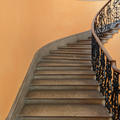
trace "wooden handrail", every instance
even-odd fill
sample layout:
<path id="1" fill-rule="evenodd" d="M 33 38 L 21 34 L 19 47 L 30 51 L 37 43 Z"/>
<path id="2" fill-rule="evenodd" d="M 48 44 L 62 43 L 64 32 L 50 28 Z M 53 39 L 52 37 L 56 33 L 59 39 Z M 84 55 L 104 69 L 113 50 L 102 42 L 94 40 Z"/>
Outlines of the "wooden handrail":
<path id="1" fill-rule="evenodd" d="M 97 17 L 100 13 L 112 0 L 109 0 L 101 9 L 96 15 L 93 20 L 92 25 L 92 33 L 95 39 L 99 46 L 103 51 L 105 55 L 106 55 L 108 59 L 111 63 L 113 70 L 119 73 L 120 73 L 120 69 L 117 68 L 116 64 L 116 60 L 113 59 L 110 55 L 106 49 L 103 45 L 101 41 L 97 35 L 96 36 L 95 29 L 94 30 L 95 26 L 94 25 L 96 24 L 94 24 Z"/>

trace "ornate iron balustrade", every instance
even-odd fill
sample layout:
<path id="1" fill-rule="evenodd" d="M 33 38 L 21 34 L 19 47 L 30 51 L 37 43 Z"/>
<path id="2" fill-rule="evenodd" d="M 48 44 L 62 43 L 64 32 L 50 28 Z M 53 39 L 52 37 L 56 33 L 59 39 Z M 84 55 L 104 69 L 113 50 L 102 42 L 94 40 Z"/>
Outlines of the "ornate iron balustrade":
<path id="1" fill-rule="evenodd" d="M 110 0 L 101 10 L 97 15 L 94 22 L 94 29 L 96 33 L 99 38 L 104 36 L 104 33 L 108 31 L 112 28 L 118 23 L 120 23 L 120 1 L 118 0 Z"/>
<path id="2" fill-rule="evenodd" d="M 104 47 L 101 42 L 101 37 L 104 37 L 104 33 L 108 32 L 120 22 L 120 5 L 119 0 L 109 0 L 105 5 L 98 13 L 94 19 L 93 21 L 92 28 L 92 59 L 93 69 L 96 73 L 96 80 L 99 82 L 100 88 L 101 93 L 105 96 L 105 105 L 109 111 L 112 115 L 113 120 L 120 120 L 120 78 L 120 71 L 116 66 L 116 61 L 112 59 L 112 58 Z"/>

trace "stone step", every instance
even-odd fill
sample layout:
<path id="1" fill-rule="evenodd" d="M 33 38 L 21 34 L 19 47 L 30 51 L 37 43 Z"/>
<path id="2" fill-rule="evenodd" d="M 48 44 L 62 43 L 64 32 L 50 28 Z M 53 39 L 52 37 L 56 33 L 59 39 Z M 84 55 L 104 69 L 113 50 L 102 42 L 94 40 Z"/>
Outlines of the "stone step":
<path id="1" fill-rule="evenodd" d="M 86 58 L 84 57 L 85 58 L 75 56 L 71 57 L 72 56 L 49 56 L 51 55 L 43 57 L 43 59 L 56 60 L 74 60 L 87 61 L 91 60 L 91 57 Z"/>
<path id="2" fill-rule="evenodd" d="M 57 53 L 59 54 L 55 53 L 53 54 L 51 53 L 47 56 L 54 56 L 65 57 L 63 56 L 68 57 L 75 58 L 73 57 L 86 58 L 91 58 L 91 54 L 86 55 L 88 54 L 71 54 L 73 53 L 69 54 L 64 54 L 66 53 L 61 54 Z"/>
<path id="3" fill-rule="evenodd" d="M 90 85 L 86 84 L 82 84 L 84 85 L 32 85 L 30 86 L 30 90 L 99 90 L 98 84 L 88 84 Z"/>
<path id="4" fill-rule="evenodd" d="M 57 49 L 56 51 L 60 51 L 71 52 L 84 52 L 82 53 L 86 52 L 91 53 L 91 49 L 72 49 L 68 48 L 70 49 L 62 48 L 61 49 Z"/>
<path id="5" fill-rule="evenodd" d="M 84 63 L 82 64 L 86 63 L 90 63 L 91 65 L 91 60 L 83 61 L 85 60 L 76 60 L 72 59 L 74 60 L 70 59 L 59 59 L 61 60 L 57 59 L 52 59 L 54 60 L 50 59 L 51 60 L 47 59 L 42 59 L 42 61 L 41 59 L 39 63 L 77 63 L 81 64 Z"/>
<path id="6" fill-rule="evenodd" d="M 104 104 L 102 105 L 106 104 L 104 102 L 104 98 L 75 98 L 77 99 L 69 98 L 68 99 L 64 98 L 60 99 L 62 98 L 56 98 L 58 99 L 54 98 L 56 99 L 51 98 L 43 99 L 39 98 L 41 99 L 37 98 L 31 98 L 33 99 L 29 98 L 26 98 L 24 102 L 26 104 Z"/>
<path id="7" fill-rule="evenodd" d="M 43 66 L 38 67 L 40 66 L 36 67 L 36 71 L 39 70 L 43 70 L 43 71 L 47 70 L 51 70 L 56 71 L 57 70 L 61 71 L 62 69 L 62 71 L 69 70 L 69 71 L 76 70 L 82 70 L 82 71 L 86 70 L 90 70 L 91 72 L 92 68 L 91 66 L 82 66 L 84 67 L 80 66 L 82 67 L 77 66 L 79 67 L 75 66 L 77 67 L 71 66 L 72 67 L 68 66 L 67 67 L 57 66 L 59 67 L 55 66 L 54 67 L 52 66 L 45 66 L 41 67 Z"/>
<path id="8" fill-rule="evenodd" d="M 99 83 L 95 80 L 93 79 L 71 79 L 65 80 L 67 79 L 58 79 L 60 80 L 55 79 L 51 80 L 53 79 L 44 80 L 40 79 L 35 80 L 37 79 L 34 79 L 31 84 L 34 85 L 96 85 Z"/>
<path id="9" fill-rule="evenodd" d="M 91 50 L 91 46 L 64 46 L 62 47 L 58 47 L 58 49 L 68 49 L 81 50 Z"/>
<path id="10" fill-rule="evenodd" d="M 76 116 L 72 117 L 71 116 L 69 117 L 70 116 L 62 117 L 60 116 L 56 117 L 42 116 L 43 117 L 37 116 L 20 116 L 16 119 L 19 120 L 112 120 L 112 117 L 108 116 L 99 116 L 93 117 L 95 116 L 91 117 L 93 116 L 89 117 L 91 116 L 85 117 L 87 116 L 77 117 Z"/>
<path id="11" fill-rule="evenodd" d="M 49 90 L 42 90 L 44 91 L 38 90 L 32 90 L 34 91 L 29 91 L 26 97 L 25 103 L 30 104 L 28 103 L 33 104 L 64 104 L 62 103 L 66 104 L 70 103 L 72 104 L 76 103 L 74 104 L 101 104 L 106 105 L 104 104 L 104 100 L 105 98 L 96 90 L 55 90 L 57 91 Z"/>
<path id="12" fill-rule="evenodd" d="M 41 67 L 46 66 L 46 67 L 50 66 L 55 67 L 53 66 L 62 67 L 92 67 L 92 65 L 93 64 L 89 63 L 84 64 L 86 63 L 79 64 L 81 63 L 54 63 L 50 62 L 52 63 L 40 63 L 36 66 Z"/>
<path id="13" fill-rule="evenodd" d="M 91 50 L 90 52 L 86 51 L 88 52 L 83 51 L 85 52 L 75 51 L 66 51 L 56 50 L 52 50 L 51 49 L 50 54 L 72 54 L 85 55 L 91 55 Z"/>
<path id="14" fill-rule="evenodd" d="M 100 117 L 100 118 L 104 118 L 102 120 L 106 119 L 107 117 L 107 119 L 111 117 L 107 111 L 107 109 L 102 105 L 90 105 L 86 104 L 88 105 L 82 104 L 84 105 L 78 104 L 57 104 L 59 105 L 53 104 L 28 104 L 24 106 L 20 114 L 20 116 L 22 116 L 26 117 L 24 116 L 28 117 L 26 116 L 39 117 L 40 119 L 40 120 L 44 118 L 44 119 L 49 120 L 50 117 L 51 119 L 52 120 L 54 119 L 51 118 L 56 118 L 58 117 L 60 120 L 60 117 L 65 118 L 63 117 L 67 118 L 71 118 L 71 116 L 74 120 L 74 117 L 80 118 L 84 118 L 86 120 L 85 118 L 96 118 L 96 120 Z M 59 120 L 57 119 L 55 119 L 57 120 Z"/>
<path id="15" fill-rule="evenodd" d="M 54 63 L 52 62 L 57 63 L 69 63 L 67 62 L 71 63 L 70 62 L 74 63 L 72 62 L 77 63 L 92 63 L 90 59 L 85 60 L 73 59 L 41 59 L 39 63 L 46 62 L 50 62 Z"/>
<path id="16" fill-rule="evenodd" d="M 70 47 L 80 47 L 84 48 L 89 47 L 87 48 L 92 48 L 91 45 L 89 45 L 83 44 L 85 45 L 81 44 L 76 44 L 78 43 L 74 44 L 68 44 L 65 46 Z"/>
<path id="17" fill-rule="evenodd" d="M 89 40 L 78 40 L 75 42 L 86 43 L 91 43 L 92 42 L 91 39 L 87 39 Z"/>
<path id="18" fill-rule="evenodd" d="M 70 43 L 66 44 L 69 46 L 70 45 L 82 45 L 80 46 L 84 45 L 82 46 L 87 45 L 91 45 L 91 42 L 78 42 L 74 43 Z"/>
<path id="19" fill-rule="evenodd" d="M 95 75 L 87 74 L 82 75 L 78 74 L 65 74 L 67 75 L 63 74 L 57 74 L 59 75 L 55 74 L 57 75 L 53 74 L 55 75 L 50 74 L 52 75 L 48 74 L 49 75 L 45 74 L 44 75 L 40 74 L 42 75 L 34 75 L 33 79 L 96 79 L 96 76 Z"/>
<path id="20" fill-rule="evenodd" d="M 79 60 L 77 59 L 85 60 L 83 59 L 90 60 L 91 59 L 91 55 L 71 55 L 61 54 L 57 55 L 59 54 L 54 55 L 56 54 L 52 55 L 48 55 L 43 57 L 43 59 L 52 59 L 50 58 L 59 59 L 66 59 L 64 58 L 69 59 L 76 59 Z"/>
<path id="21" fill-rule="evenodd" d="M 37 71 L 33 74 L 38 75 L 70 75 L 68 74 L 73 75 L 82 75 L 95 76 L 96 75 L 95 72 L 91 71 L 58 71 L 60 70 L 56 71 L 51 71 L 53 70 L 49 71 L 44 71 L 40 70 L 38 71 Z"/>
<path id="22" fill-rule="evenodd" d="M 68 101 L 68 97 L 70 99 L 98 99 L 96 98 L 100 99 L 104 99 L 104 98 L 100 92 L 96 90 L 55 90 L 57 91 L 51 90 L 32 90 L 34 91 L 29 91 L 26 97 L 26 98 L 31 99 L 67 99 Z"/>

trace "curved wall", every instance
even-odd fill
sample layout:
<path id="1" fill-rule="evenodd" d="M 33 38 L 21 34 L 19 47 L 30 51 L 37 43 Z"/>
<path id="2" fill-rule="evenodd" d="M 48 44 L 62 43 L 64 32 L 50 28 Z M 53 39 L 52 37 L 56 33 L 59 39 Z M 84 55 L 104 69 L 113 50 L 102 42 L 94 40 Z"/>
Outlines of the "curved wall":
<path id="1" fill-rule="evenodd" d="M 111 55 L 114 60 L 116 60 L 117 64 L 117 66 L 120 70 L 120 29 L 119 32 L 113 35 L 113 37 L 109 40 L 108 41 L 106 44 L 104 44 L 105 47 L 108 51 L 110 55 Z"/>
<path id="2" fill-rule="evenodd" d="M 87 30 L 91 28 L 91 23 L 93 18 L 97 12 L 105 3 L 105 1 L 99 1 L 91 2 L 93 1 L 86 2 L 88 1 L 72 0 L 1 0 L 0 3 L 0 38 L 1 42 L 0 47 L 0 68 L 1 66 L 0 73 L 0 120 L 4 120 L 8 113 L 17 93 L 27 71 L 29 65 L 35 52 L 37 51 L 37 49 L 54 40 L 73 34 L 82 32 Z"/>

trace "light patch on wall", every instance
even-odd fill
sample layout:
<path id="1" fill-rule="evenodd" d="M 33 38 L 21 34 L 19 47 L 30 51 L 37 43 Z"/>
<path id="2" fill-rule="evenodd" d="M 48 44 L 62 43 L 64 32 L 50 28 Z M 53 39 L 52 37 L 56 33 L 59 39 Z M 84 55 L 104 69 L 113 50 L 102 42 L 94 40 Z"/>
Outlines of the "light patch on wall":
<path id="1" fill-rule="evenodd" d="M 120 47 L 120 29 L 119 31 L 116 35 L 115 33 L 112 38 L 108 40 L 108 42 L 104 45 L 105 47 L 108 51 L 111 57 L 115 60 L 116 60 L 117 64 L 117 66 L 120 70 L 120 53 L 119 55 Z"/>

